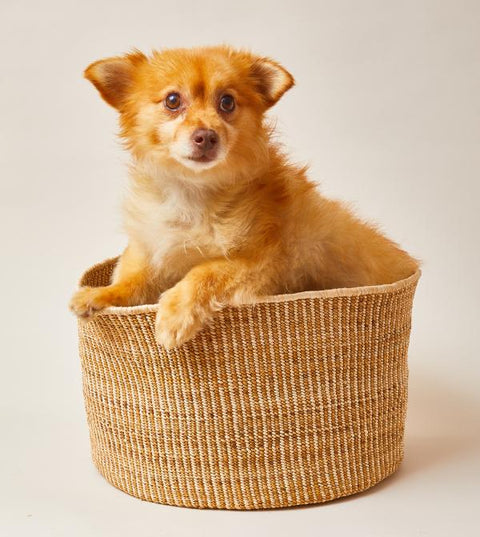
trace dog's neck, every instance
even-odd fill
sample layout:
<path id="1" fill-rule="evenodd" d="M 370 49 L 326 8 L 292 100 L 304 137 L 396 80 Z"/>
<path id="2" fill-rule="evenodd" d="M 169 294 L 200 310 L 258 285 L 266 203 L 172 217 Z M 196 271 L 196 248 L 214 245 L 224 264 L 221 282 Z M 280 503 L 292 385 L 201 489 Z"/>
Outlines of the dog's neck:
<path id="1" fill-rule="evenodd" d="M 130 166 L 131 189 L 138 195 L 144 195 L 152 199 L 157 198 L 162 202 L 168 197 L 176 198 L 181 205 L 199 205 L 207 207 L 214 199 L 235 197 L 239 191 L 243 191 L 252 183 L 262 177 L 268 176 L 268 165 L 256 166 L 252 164 L 249 169 L 232 171 L 224 170 L 220 172 L 214 168 L 200 174 L 188 169 L 175 168 L 171 169 L 163 166 L 153 160 L 143 159 L 133 160 Z"/>

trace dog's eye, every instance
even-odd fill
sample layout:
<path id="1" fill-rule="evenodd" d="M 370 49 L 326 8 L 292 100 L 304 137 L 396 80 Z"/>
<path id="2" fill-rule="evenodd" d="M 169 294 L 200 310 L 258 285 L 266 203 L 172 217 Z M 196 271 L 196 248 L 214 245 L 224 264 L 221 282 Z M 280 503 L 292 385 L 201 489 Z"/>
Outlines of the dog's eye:
<path id="1" fill-rule="evenodd" d="M 222 96 L 220 100 L 220 109 L 224 112 L 225 112 L 229 113 L 233 111 L 235 107 L 235 101 L 232 95 L 227 94 Z"/>
<path id="2" fill-rule="evenodd" d="M 165 105 L 168 109 L 172 110 L 176 110 L 180 107 L 181 101 L 180 95 L 175 92 L 173 92 L 168 94 L 165 100 Z"/>

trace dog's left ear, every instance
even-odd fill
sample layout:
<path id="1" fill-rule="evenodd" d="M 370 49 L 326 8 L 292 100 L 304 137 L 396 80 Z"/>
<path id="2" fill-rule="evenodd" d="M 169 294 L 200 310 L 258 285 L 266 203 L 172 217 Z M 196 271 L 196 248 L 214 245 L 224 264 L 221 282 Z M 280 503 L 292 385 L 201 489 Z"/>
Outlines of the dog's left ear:
<path id="1" fill-rule="evenodd" d="M 294 78 L 288 71 L 275 61 L 268 58 L 256 58 L 253 62 L 250 68 L 250 76 L 254 83 L 258 91 L 262 96 L 267 108 L 271 107 L 281 98 L 283 94 L 295 84 Z"/>

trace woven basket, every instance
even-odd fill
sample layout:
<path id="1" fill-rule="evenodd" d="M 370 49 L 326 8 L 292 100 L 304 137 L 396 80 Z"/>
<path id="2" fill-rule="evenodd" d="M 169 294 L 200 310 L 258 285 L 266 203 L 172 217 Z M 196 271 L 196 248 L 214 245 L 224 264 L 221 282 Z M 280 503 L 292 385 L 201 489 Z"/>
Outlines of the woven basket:
<path id="1" fill-rule="evenodd" d="M 402 461 L 407 394 L 407 358 L 413 298 L 420 271 L 406 279 L 390 285 L 311 292 L 269 297 L 256 304 L 225 309 L 191 341 L 169 352 L 156 344 L 154 337 L 155 305 L 109 308 L 87 323 L 79 322 L 79 337 L 85 401 L 94 464 L 112 485 L 140 499 L 167 504 L 202 508 L 261 509 L 323 502 L 362 491 L 393 473 Z M 111 259 L 86 271 L 80 285 L 108 285 L 116 259 Z"/>

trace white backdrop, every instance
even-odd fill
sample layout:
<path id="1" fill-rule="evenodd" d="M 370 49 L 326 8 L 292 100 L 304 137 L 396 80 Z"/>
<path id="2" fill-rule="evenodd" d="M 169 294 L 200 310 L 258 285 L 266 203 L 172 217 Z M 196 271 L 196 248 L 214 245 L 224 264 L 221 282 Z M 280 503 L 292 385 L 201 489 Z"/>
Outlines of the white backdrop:
<path id="1" fill-rule="evenodd" d="M 407 0 L 227 1 L 67 0 L 2 0 L 0 7 L 0 206 L 2 257 L 2 371 L 0 377 L 1 422 L 0 467 L 0 534 L 7 536 L 230 536 L 353 535 L 358 537 L 478 535 L 477 513 L 479 502 L 479 300 L 480 62 L 480 3 L 475 0 Z M 416 300 L 410 354 L 410 393 L 405 462 L 398 474 L 367 493 L 321 506 L 265 512 L 196 511 L 143 503 L 112 488 L 96 473 L 90 461 L 88 436 L 83 407 L 75 322 L 66 305 L 82 270 L 90 264 L 119 253 L 126 242 L 120 231 L 119 203 L 126 176 L 126 155 L 115 138 L 116 117 L 81 74 L 91 61 L 137 47 L 147 52 L 152 48 L 223 43 L 243 46 L 278 59 L 296 76 L 297 84 L 271 112 L 278 118 L 278 131 L 295 160 L 310 163 L 312 175 L 326 194 L 353 202 L 361 215 L 380 223 L 388 234 L 425 262 Z"/>

